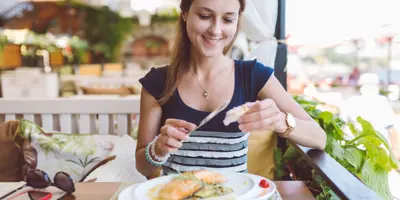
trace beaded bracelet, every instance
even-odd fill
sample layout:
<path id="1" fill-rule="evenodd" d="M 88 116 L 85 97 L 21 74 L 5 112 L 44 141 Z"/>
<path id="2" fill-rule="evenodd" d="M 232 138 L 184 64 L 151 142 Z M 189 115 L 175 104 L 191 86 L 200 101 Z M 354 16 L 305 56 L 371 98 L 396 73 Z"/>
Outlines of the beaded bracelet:
<path id="1" fill-rule="evenodd" d="M 155 139 L 148 144 L 147 144 L 145 152 L 145 156 L 147 161 L 152 165 L 156 167 L 161 167 L 167 160 L 169 156 L 169 154 L 168 154 L 162 158 L 166 157 L 166 159 L 164 159 L 161 161 L 157 161 L 153 160 L 153 159 L 150 154 L 150 152 L 153 145 L 154 147 L 155 141 L 156 141 L 158 137 L 155 138 Z"/>
<path id="2" fill-rule="evenodd" d="M 153 157 L 158 161 L 163 161 L 167 160 L 170 156 L 170 154 L 168 153 L 165 155 L 161 157 L 157 155 L 155 149 L 157 139 L 158 141 L 158 136 L 157 136 L 153 139 L 152 144 L 150 148 L 150 152 Z"/>

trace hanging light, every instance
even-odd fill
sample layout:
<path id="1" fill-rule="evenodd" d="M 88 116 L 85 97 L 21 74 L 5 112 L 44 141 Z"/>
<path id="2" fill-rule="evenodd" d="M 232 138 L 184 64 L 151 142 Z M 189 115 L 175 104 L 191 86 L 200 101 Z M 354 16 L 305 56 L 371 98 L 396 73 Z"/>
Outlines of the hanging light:
<path id="1" fill-rule="evenodd" d="M 131 7 L 134 12 L 135 12 L 139 19 L 139 24 L 143 26 L 149 26 L 151 23 L 151 16 L 155 13 L 156 9 L 160 3 L 160 0 L 145 0 L 147 1 L 139 0 L 131 0 Z"/>
<path id="2" fill-rule="evenodd" d="M 178 0 L 130 0 L 132 9 L 136 14 L 138 16 L 140 25 L 145 26 L 147 26 L 151 24 L 151 16 L 155 14 L 157 10 L 158 9 L 164 7 L 176 7 L 178 6 L 180 1 Z"/>

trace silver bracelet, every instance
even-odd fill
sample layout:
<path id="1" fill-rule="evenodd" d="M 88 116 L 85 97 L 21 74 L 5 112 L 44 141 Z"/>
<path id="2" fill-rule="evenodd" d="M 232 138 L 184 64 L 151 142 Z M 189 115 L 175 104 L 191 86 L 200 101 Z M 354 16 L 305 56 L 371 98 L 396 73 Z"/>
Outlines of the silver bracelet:
<path id="1" fill-rule="evenodd" d="M 150 152 L 153 157 L 158 161 L 165 161 L 170 157 L 170 153 L 168 153 L 163 156 L 159 156 L 156 154 L 155 147 L 156 143 L 158 139 L 158 136 L 156 136 L 151 143 L 152 143 L 150 148 Z"/>

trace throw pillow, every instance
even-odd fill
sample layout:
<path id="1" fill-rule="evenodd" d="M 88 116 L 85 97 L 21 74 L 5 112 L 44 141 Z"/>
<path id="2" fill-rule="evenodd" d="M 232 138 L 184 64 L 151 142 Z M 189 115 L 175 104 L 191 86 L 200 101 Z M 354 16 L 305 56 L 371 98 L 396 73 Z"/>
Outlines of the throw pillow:
<path id="1" fill-rule="evenodd" d="M 133 140 L 129 135 L 125 135 L 114 140 L 114 148 L 110 154 L 116 156 L 116 159 L 100 167 L 91 173 L 85 180 L 97 179 L 96 182 L 131 182 L 135 183 L 147 180 L 141 173 L 137 171 L 135 164 L 135 160 L 136 140 Z"/>
<path id="2" fill-rule="evenodd" d="M 29 139 L 33 148 L 37 149 L 37 169 L 40 169 L 46 172 L 52 178 L 57 172 L 62 171 L 66 172 L 72 177 L 74 181 L 79 181 L 86 176 L 88 172 L 89 172 L 101 162 L 109 157 L 114 145 L 109 135 L 74 134 L 58 133 L 51 133 L 44 131 L 41 127 L 34 123 L 20 118 L 19 134 L 23 137 Z"/>

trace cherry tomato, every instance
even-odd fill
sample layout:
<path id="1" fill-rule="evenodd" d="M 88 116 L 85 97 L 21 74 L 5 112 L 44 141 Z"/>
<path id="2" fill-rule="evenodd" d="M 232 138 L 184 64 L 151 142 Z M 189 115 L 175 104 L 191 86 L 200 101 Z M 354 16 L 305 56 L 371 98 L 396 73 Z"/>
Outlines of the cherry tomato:
<path id="1" fill-rule="evenodd" d="M 269 187 L 269 183 L 266 179 L 262 179 L 259 184 L 260 187 L 264 188 L 268 188 Z"/>

